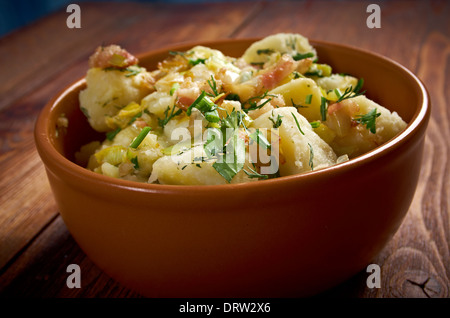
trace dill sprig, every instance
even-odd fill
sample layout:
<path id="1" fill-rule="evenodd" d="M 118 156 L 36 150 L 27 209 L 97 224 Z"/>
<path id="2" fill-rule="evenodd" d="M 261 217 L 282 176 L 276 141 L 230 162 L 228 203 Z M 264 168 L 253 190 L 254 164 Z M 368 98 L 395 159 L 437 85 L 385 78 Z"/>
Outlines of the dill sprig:
<path id="1" fill-rule="evenodd" d="M 170 107 L 167 107 L 167 108 L 164 112 L 165 117 L 162 119 L 158 118 L 158 122 L 162 129 L 163 128 L 164 128 L 167 123 L 174 117 L 179 115 L 183 112 L 181 111 L 183 110 L 179 109 L 175 112 L 175 106 L 173 106 L 171 110 L 170 115 L 169 113 Z"/>
<path id="2" fill-rule="evenodd" d="M 377 113 L 377 109 L 375 107 L 373 110 L 368 113 L 364 115 L 359 115 L 355 118 L 352 120 L 354 121 L 361 124 L 366 126 L 366 127 L 371 133 L 375 134 L 376 132 L 376 118 L 378 118 L 381 114 L 382 113 Z"/>
<path id="3" fill-rule="evenodd" d="M 361 95 L 362 95 L 366 92 L 364 91 L 361 92 L 361 89 L 364 83 L 364 79 L 362 78 L 360 78 L 357 83 L 354 89 L 352 86 L 351 86 L 347 88 L 346 89 L 342 95 L 341 94 L 336 102 L 337 103 L 338 103 L 346 99 L 355 97 Z"/>

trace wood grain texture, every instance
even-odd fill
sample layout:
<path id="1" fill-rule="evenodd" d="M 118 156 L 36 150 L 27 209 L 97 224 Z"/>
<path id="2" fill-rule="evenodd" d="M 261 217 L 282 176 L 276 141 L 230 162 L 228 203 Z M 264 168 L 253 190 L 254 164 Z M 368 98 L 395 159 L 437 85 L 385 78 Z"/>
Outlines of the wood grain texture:
<path id="1" fill-rule="evenodd" d="M 449 209 L 450 183 L 449 179 L 450 117 L 446 102 L 449 98 L 450 6 L 449 1 L 379 1 L 382 12 L 382 29 L 370 29 L 366 27 L 367 5 L 378 1 L 285 1 L 229 3 L 194 5 L 175 5 L 132 3 L 82 3 L 82 29 L 70 30 L 65 27 L 66 14 L 63 10 L 0 39 L 0 66 L 3 70 L 0 75 L 0 163 L 3 168 L 0 172 L 0 297 L 140 297 L 108 277 L 87 258 L 70 235 L 59 215 L 45 175 L 45 170 L 37 154 L 33 139 L 34 122 L 40 110 L 52 96 L 86 72 L 88 57 L 96 46 L 101 44 L 116 43 L 137 54 L 159 47 L 186 41 L 233 37 L 241 38 L 263 36 L 278 32 L 297 32 L 313 39 L 344 43 L 382 54 L 404 65 L 420 77 L 429 91 L 432 103 L 432 115 L 426 137 L 423 165 L 416 193 L 410 209 L 397 233 L 373 262 L 381 267 L 382 288 L 369 289 L 366 285 L 368 274 L 364 271 L 337 287 L 318 295 L 320 297 L 450 297 L 450 218 Z M 82 289 L 68 289 L 65 283 L 67 276 L 66 269 L 69 264 L 78 264 L 82 269 Z"/>

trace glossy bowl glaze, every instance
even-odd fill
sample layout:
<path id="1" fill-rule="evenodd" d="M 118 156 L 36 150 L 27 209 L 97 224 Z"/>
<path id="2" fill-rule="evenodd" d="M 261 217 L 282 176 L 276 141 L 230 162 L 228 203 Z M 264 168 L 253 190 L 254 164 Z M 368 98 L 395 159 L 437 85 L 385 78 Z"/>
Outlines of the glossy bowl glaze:
<path id="1" fill-rule="evenodd" d="M 309 296 L 341 283 L 365 268 L 395 233 L 408 210 L 415 191 L 421 166 L 424 136 L 430 113 L 429 97 L 423 84 L 409 70 L 382 56 L 346 46 L 316 41 L 311 41 L 317 50 L 320 62 L 332 65 L 334 72 L 345 72 L 364 79 L 369 98 L 400 114 L 408 123 L 407 129 L 387 143 L 366 154 L 347 162 L 328 168 L 303 174 L 245 184 L 206 186 L 181 186 L 144 184 L 110 178 L 90 171 L 74 163 L 74 153 L 84 144 L 93 140 L 102 140 L 104 136 L 94 132 L 79 109 L 78 92 L 85 87 L 85 80 L 79 80 L 56 97 L 42 110 L 35 127 L 36 145 L 46 169 L 49 181 L 62 217 L 71 234 L 90 259 L 114 279 L 148 297 L 288 297 Z M 198 44 L 216 48 L 231 56 L 239 56 L 256 39 L 243 39 L 200 43 L 191 43 L 140 55 L 140 65 L 153 69 L 158 61 L 166 57 L 169 50 L 186 50 Z M 62 113 L 70 120 L 67 130 L 57 128 L 57 120 Z"/>

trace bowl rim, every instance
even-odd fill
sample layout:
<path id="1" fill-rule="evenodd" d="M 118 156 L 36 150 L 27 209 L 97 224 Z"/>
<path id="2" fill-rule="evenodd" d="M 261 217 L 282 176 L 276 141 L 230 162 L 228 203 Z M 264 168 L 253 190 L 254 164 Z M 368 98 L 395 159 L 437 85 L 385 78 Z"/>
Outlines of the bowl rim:
<path id="1" fill-rule="evenodd" d="M 56 107 L 69 93 L 85 84 L 85 76 L 68 85 L 51 99 L 40 112 L 35 124 L 34 134 L 36 147 L 41 158 L 48 170 L 48 164 L 52 163 L 71 177 L 71 180 L 81 179 L 99 186 L 136 192 L 151 193 L 164 193 L 168 194 L 179 193 L 200 195 L 206 192 L 226 193 L 250 188 L 257 190 L 268 187 L 273 188 L 281 183 L 288 185 L 318 177 L 331 177 L 375 160 L 390 153 L 410 140 L 420 129 L 423 125 L 427 125 L 431 110 L 429 94 L 425 86 L 419 78 L 403 65 L 383 55 L 363 49 L 344 44 L 318 40 L 308 39 L 312 46 L 319 45 L 354 51 L 364 55 L 368 55 L 387 63 L 406 75 L 409 80 L 419 88 L 420 93 L 418 103 L 420 105 L 403 131 L 385 143 L 366 153 L 345 162 L 324 168 L 303 173 L 246 183 L 211 185 L 176 185 L 154 184 L 120 179 L 102 175 L 89 170 L 71 161 L 56 150 L 49 135 L 49 123 L 52 112 Z M 193 47 L 197 45 L 212 46 L 233 43 L 252 43 L 262 38 L 253 38 L 224 39 L 182 42 L 142 53 L 136 55 L 139 60 L 151 55 L 155 55 L 170 51 Z"/>

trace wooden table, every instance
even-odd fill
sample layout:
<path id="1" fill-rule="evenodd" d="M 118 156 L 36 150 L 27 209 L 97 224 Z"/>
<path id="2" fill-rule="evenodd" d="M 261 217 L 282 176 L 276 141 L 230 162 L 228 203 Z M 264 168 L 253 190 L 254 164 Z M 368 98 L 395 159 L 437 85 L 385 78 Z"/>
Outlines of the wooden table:
<path id="1" fill-rule="evenodd" d="M 449 98 L 450 1 L 380 1 L 381 13 L 381 28 L 370 29 L 366 26 L 367 6 L 378 1 L 251 1 L 253 2 L 179 5 L 132 3 L 81 3 L 81 29 L 68 29 L 65 22 L 69 14 L 62 10 L 0 39 L 0 218 L 0 297 L 140 297 L 107 276 L 88 259 L 71 237 L 60 216 L 47 181 L 43 165 L 36 151 L 33 136 L 34 123 L 39 112 L 52 96 L 86 72 L 88 57 L 99 44 L 117 43 L 135 54 L 185 41 L 224 38 L 260 37 L 279 32 L 298 32 L 310 38 L 343 43 L 380 53 L 406 66 L 422 79 L 430 92 L 432 103 L 432 117 L 427 131 L 423 167 L 415 196 L 409 211 L 396 235 L 373 262 L 381 267 L 381 288 L 370 289 L 365 285 L 368 274 L 364 271 L 341 285 L 320 295 L 330 297 L 449 297 L 450 293 L 450 214 L 449 209 L 450 187 L 449 181 L 450 117 L 446 102 Z M 82 271 L 82 289 L 69 289 L 66 285 L 68 264 L 78 264 Z"/>

